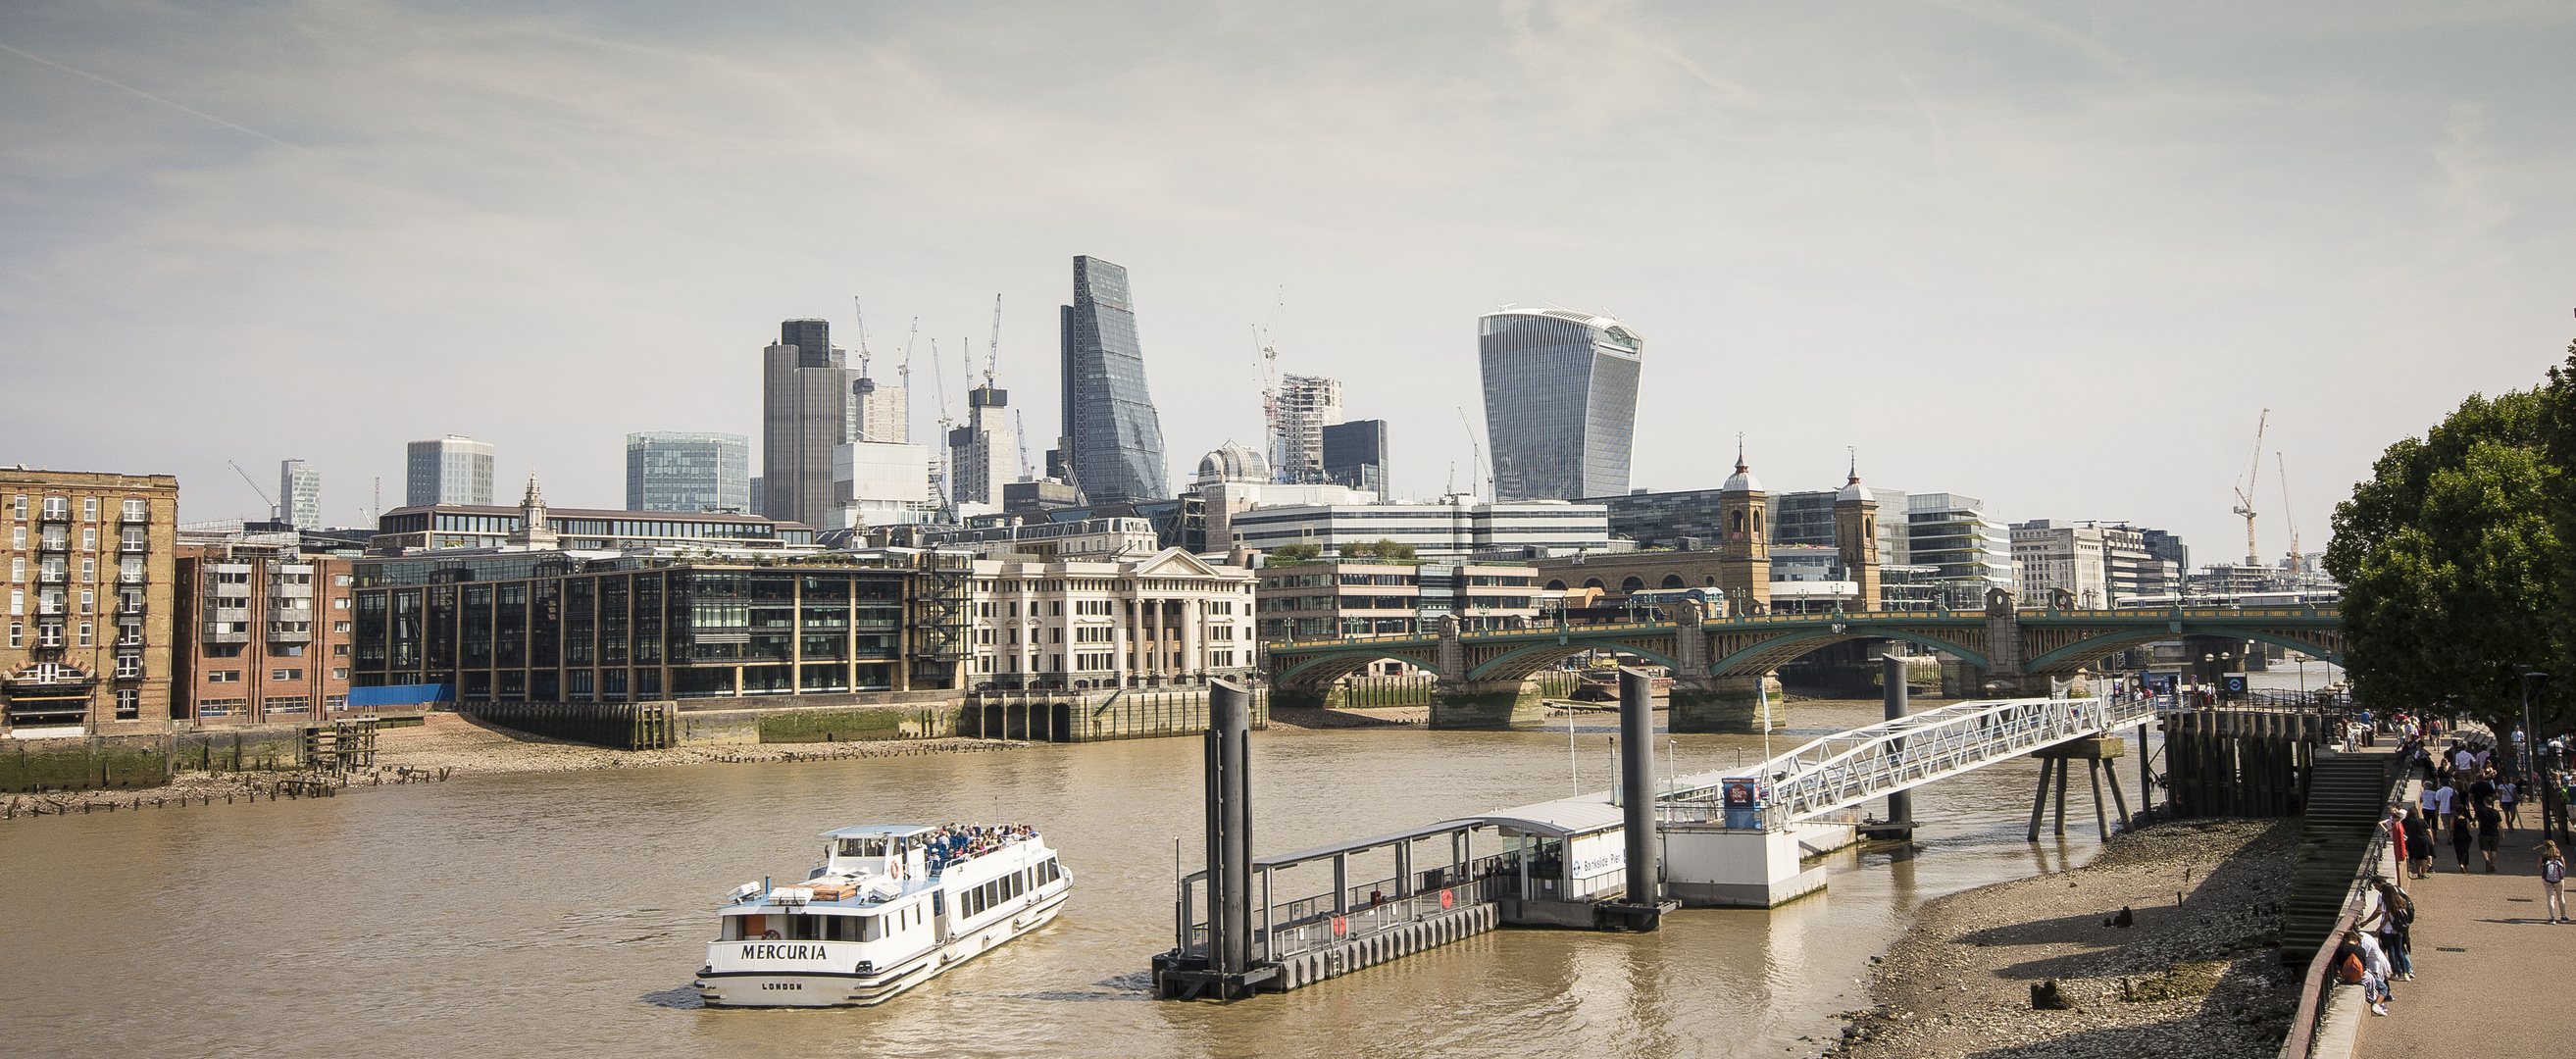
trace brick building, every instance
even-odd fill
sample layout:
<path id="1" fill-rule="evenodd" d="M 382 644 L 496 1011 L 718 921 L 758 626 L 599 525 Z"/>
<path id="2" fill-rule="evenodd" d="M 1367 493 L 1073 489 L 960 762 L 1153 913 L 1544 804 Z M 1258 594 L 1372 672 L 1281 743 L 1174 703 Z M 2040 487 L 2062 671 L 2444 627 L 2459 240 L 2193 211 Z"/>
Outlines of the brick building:
<path id="1" fill-rule="evenodd" d="M 305 555 L 294 545 L 232 543 L 180 546 L 176 563 L 174 700 L 172 715 L 211 725 L 306 721 L 346 707 L 354 641 L 351 559 L 324 555 Z"/>
<path id="2" fill-rule="evenodd" d="M 6 639 L 0 641 L 0 729 L 61 727 L 104 735 L 166 729 L 171 713 L 173 553 L 178 485 L 173 476 L 41 471 L 12 468 L 0 472 L 0 524 L 6 526 Z"/>

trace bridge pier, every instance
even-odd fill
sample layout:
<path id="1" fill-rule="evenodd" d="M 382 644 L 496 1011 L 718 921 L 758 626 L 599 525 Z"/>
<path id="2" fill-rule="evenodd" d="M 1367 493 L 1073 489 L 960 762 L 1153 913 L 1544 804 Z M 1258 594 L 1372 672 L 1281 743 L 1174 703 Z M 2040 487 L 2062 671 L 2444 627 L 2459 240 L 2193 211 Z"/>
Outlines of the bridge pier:
<path id="1" fill-rule="evenodd" d="M 1669 730 L 1675 733 L 1717 734 L 1757 734 L 1786 727 L 1780 707 L 1780 683 L 1766 672 L 1760 675 L 1699 677 L 1676 675 L 1669 698 Z"/>
<path id="2" fill-rule="evenodd" d="M 1428 727 L 1437 730 L 1490 730 L 1540 724 L 1544 719 L 1544 703 L 1541 691 L 1524 678 L 1475 682 L 1442 680 L 1435 688 L 1432 698 Z"/>

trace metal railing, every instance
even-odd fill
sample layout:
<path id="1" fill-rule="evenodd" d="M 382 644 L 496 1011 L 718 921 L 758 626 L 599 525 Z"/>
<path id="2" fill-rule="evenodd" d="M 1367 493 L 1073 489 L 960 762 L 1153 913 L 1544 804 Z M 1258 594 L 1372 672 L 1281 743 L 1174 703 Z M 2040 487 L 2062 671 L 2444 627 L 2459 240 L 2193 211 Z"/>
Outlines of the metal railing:
<path id="1" fill-rule="evenodd" d="M 1389 878 L 1348 887 L 1338 913 L 1333 891 L 1269 905 L 1267 930 L 1263 930 L 1261 909 L 1255 909 L 1255 950 L 1262 960 L 1275 960 L 1369 936 L 1463 908 L 1516 896 L 1520 854 L 1506 851 L 1452 866 L 1429 868 L 1415 874 L 1416 890 L 1399 898 L 1399 879 Z M 1207 944 L 1207 925 L 1203 920 L 1189 927 L 1184 954 L 1204 955 Z"/>
<path id="2" fill-rule="evenodd" d="M 1758 772 L 1767 788 L 1762 821 L 1771 830 L 2072 739 L 2104 734 L 2155 718 L 2154 700 L 2140 699 L 2107 703 L 2100 699 L 2026 699 L 1963 703 L 1821 738 L 1762 764 Z M 1721 772 L 1683 778 L 1658 807 L 1663 822 L 1711 822 L 1725 819 Z"/>

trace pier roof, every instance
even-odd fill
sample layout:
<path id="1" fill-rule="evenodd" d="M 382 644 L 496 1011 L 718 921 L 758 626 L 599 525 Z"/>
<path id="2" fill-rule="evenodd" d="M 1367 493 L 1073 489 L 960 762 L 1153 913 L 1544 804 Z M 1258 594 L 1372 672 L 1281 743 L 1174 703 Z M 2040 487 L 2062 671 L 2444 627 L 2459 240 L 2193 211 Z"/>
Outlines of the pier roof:
<path id="1" fill-rule="evenodd" d="M 1465 826 L 1492 826 L 1522 833 L 1562 838 L 1573 837 L 1618 829 L 1624 826 L 1623 810 L 1611 802 L 1610 792 L 1598 792 L 1448 821 L 1434 826 L 1435 830 L 1447 830 Z"/>

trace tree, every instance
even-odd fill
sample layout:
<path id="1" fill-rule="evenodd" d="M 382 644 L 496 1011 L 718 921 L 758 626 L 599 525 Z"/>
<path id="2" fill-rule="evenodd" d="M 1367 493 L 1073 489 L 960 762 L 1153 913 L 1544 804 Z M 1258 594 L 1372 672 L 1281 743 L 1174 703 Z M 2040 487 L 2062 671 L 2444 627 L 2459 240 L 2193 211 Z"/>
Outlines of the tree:
<path id="1" fill-rule="evenodd" d="M 2376 462 L 2372 479 L 2357 485 L 2352 498 L 2338 505 L 2325 567 L 2345 585 L 2343 612 L 2347 665 L 2357 691 L 2374 703 L 2463 710 L 2502 730 L 2519 716 L 2518 666 L 2549 665 L 2562 655 L 2561 537 L 2547 498 L 2560 489 L 2563 464 L 2550 459 L 2543 440 L 2552 400 L 2565 400 L 2571 387 L 2553 379 L 2552 391 L 2517 391 L 2492 400 L 2475 395 L 2423 436 L 2398 441 Z"/>
<path id="2" fill-rule="evenodd" d="M 1281 565 L 1314 561 L 1320 557 L 1321 549 L 1317 544 L 1289 544 L 1270 549 L 1267 553 L 1270 563 Z"/>
<path id="3" fill-rule="evenodd" d="M 1416 551 L 1412 545 L 1395 542 L 1389 539 L 1382 538 L 1375 543 L 1355 546 L 1364 550 L 1358 553 L 1371 556 L 1381 561 L 1397 561 L 1408 562 L 1416 560 Z"/>

